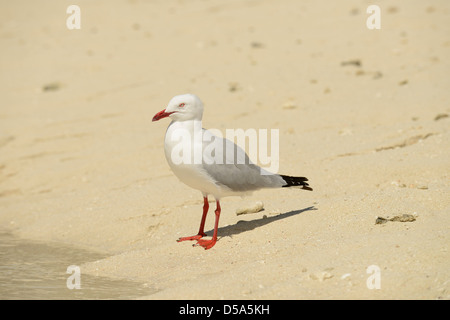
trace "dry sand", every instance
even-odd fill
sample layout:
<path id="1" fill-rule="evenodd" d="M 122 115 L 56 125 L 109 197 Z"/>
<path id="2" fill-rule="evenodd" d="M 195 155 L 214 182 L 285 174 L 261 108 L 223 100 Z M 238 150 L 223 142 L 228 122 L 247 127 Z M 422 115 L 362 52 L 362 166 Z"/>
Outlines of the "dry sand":
<path id="1" fill-rule="evenodd" d="M 450 299 L 449 212 L 450 124 L 450 3 L 446 1 L 375 1 L 381 8 L 381 30 L 368 30 L 366 9 L 374 1 L 256 1 L 202 1 L 76 0 L 81 9 L 81 30 L 66 29 L 68 1 L 2 1 L 0 15 L 0 226 L 24 238 L 62 242 L 109 253 L 111 257 L 82 265 L 82 273 L 137 280 L 156 290 L 148 299 Z M 280 174 L 308 176 L 313 192 L 295 189 L 263 190 L 247 198 L 223 198 L 219 240 L 210 251 L 175 241 L 178 237 L 196 233 L 201 215 L 202 195 L 179 182 L 170 171 L 163 154 L 163 137 L 169 121 L 151 122 L 152 115 L 164 108 L 173 95 L 189 92 L 199 95 L 205 104 L 204 128 L 276 128 L 280 130 Z M 236 217 L 235 209 L 259 200 L 264 201 L 265 211 Z M 367 268 L 373 264 L 380 269 L 381 289 L 369 289 Z M 414 215 L 416 221 L 375 224 L 378 215 L 388 219 L 405 214 Z M 213 221 L 211 213 L 205 228 L 211 236 Z"/>

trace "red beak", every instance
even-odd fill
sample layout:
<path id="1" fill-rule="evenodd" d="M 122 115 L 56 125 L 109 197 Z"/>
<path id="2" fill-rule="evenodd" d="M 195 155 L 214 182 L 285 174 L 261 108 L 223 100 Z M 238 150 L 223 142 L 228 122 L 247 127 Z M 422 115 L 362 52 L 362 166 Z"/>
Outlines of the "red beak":
<path id="1" fill-rule="evenodd" d="M 175 112 L 168 112 L 170 113 L 165 112 L 165 109 L 161 111 L 156 114 L 155 115 L 152 120 L 152 122 L 157 121 L 163 118 L 165 118 L 169 116 L 173 113 Z"/>

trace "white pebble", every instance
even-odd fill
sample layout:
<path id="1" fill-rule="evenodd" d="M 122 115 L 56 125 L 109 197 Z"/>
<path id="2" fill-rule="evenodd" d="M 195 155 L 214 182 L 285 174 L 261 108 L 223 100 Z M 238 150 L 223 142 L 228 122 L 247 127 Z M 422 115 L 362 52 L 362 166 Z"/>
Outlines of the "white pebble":
<path id="1" fill-rule="evenodd" d="M 256 201 L 254 204 L 236 209 L 236 215 L 246 214 L 251 213 L 255 213 L 263 210 L 264 209 L 264 205 L 262 201 Z"/>

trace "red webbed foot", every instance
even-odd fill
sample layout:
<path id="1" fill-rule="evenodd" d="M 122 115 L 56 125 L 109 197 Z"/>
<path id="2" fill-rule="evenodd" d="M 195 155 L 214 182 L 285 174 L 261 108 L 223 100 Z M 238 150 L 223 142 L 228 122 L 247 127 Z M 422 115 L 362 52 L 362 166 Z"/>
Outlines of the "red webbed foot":
<path id="1" fill-rule="evenodd" d="M 180 238 L 176 241 L 178 242 L 187 241 L 198 240 L 207 235 L 204 233 L 200 233 L 198 234 L 193 236 L 183 237 Z"/>
<path id="2" fill-rule="evenodd" d="M 203 239 L 199 239 L 196 244 L 192 245 L 195 246 L 200 246 L 202 247 L 206 250 L 212 248 L 216 243 L 217 239 L 213 239 L 215 238 L 209 240 Z"/>

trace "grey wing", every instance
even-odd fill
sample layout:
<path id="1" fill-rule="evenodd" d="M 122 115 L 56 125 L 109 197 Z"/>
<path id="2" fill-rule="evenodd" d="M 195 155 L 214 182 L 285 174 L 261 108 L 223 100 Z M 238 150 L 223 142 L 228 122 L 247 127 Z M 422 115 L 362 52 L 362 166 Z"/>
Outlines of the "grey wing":
<path id="1" fill-rule="evenodd" d="M 245 151 L 231 141 L 214 134 L 208 130 L 204 130 L 204 137 L 207 137 L 203 141 L 203 161 L 202 165 L 205 171 L 215 180 L 217 184 L 225 186 L 236 192 L 244 192 L 251 191 L 263 188 L 275 188 L 285 185 L 284 181 L 278 174 L 271 174 L 253 163 L 251 161 Z"/>

